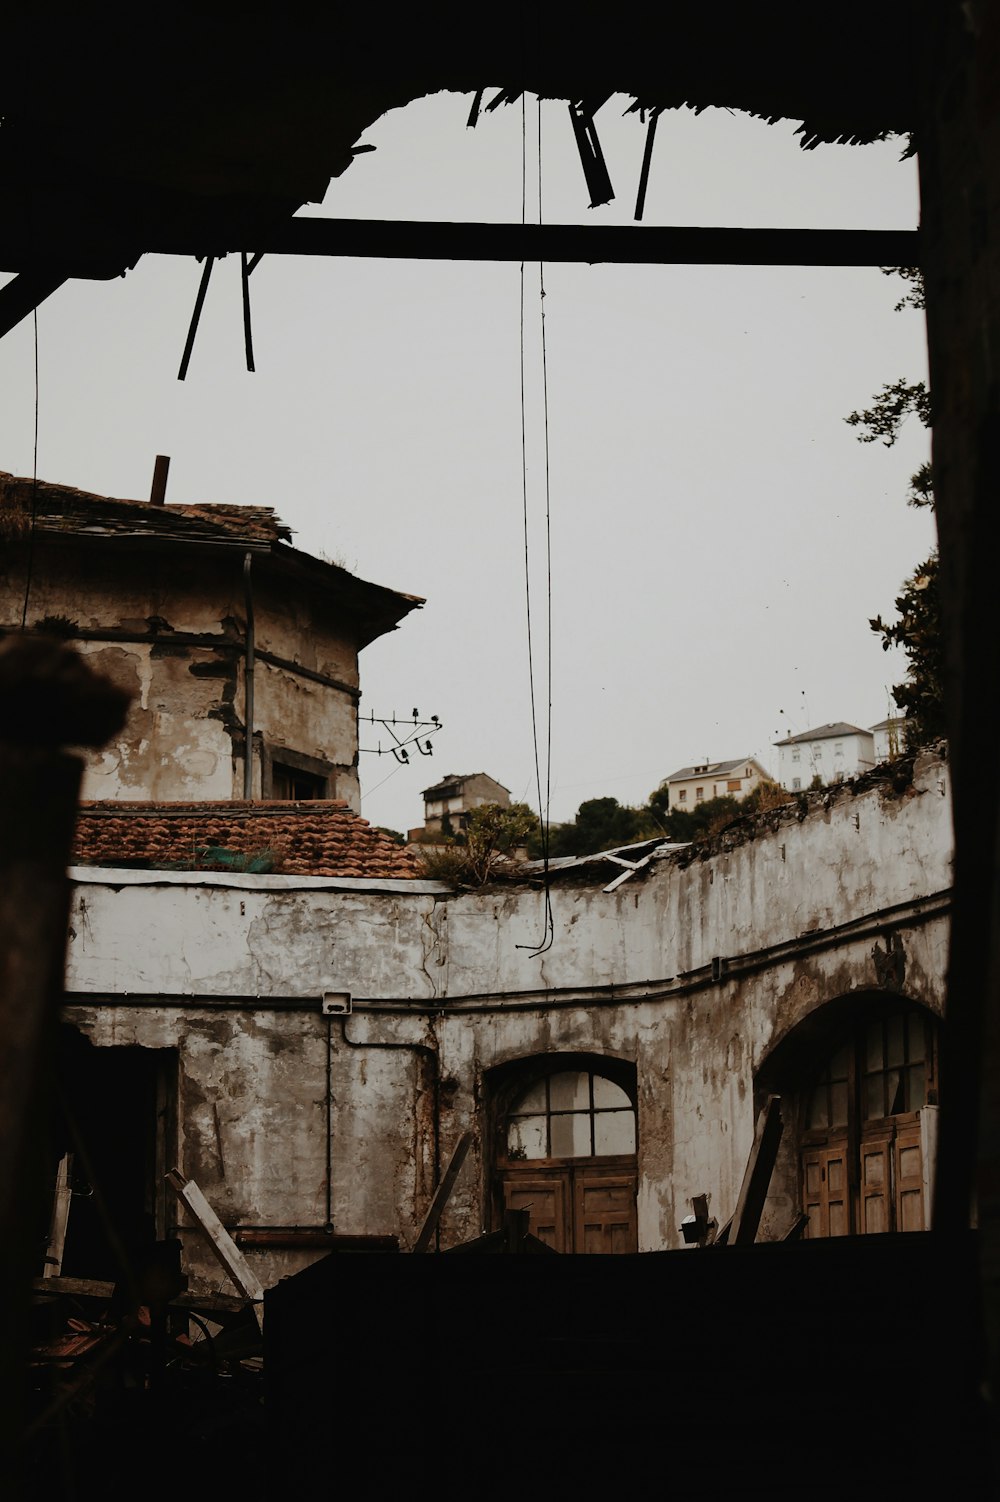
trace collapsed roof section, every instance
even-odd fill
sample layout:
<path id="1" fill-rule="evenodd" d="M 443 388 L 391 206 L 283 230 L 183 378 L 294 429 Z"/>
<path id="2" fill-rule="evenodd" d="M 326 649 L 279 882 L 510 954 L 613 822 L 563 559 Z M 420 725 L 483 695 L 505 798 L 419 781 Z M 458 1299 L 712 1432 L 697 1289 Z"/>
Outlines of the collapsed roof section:
<path id="1" fill-rule="evenodd" d="M 408 60 L 405 77 L 387 79 L 368 11 L 335 6 L 308 19 L 271 13 L 265 27 L 241 28 L 202 14 L 193 35 L 186 26 L 160 28 L 155 48 L 136 53 L 134 14 L 112 5 L 51 21 L 43 8 L 24 9 L 7 25 L 7 54 L 24 62 L 8 70 L 0 90 L 0 190 L 6 211 L 0 233 L 0 271 L 21 273 L 0 295 L 0 331 L 12 326 L 69 277 L 111 278 L 125 273 L 148 251 L 212 257 L 234 251 L 270 253 L 302 204 L 322 200 L 329 182 L 368 149 L 361 137 L 386 112 L 445 89 L 469 96 L 471 115 L 516 100 L 524 90 L 568 103 L 579 135 L 594 147 L 593 114 L 614 95 L 642 113 L 712 106 L 801 123 L 802 144 L 871 142 L 918 129 L 923 60 L 934 51 L 936 7 L 904 5 L 900 0 L 854 0 L 806 10 L 789 0 L 762 7 L 620 4 L 609 27 L 606 9 L 592 2 L 544 6 L 526 33 L 514 14 L 497 18 L 485 80 L 482 45 L 454 44 L 469 35 L 467 9 L 449 5 L 392 19 L 392 47 Z M 396 240 L 405 241 L 412 227 L 396 225 Z"/>

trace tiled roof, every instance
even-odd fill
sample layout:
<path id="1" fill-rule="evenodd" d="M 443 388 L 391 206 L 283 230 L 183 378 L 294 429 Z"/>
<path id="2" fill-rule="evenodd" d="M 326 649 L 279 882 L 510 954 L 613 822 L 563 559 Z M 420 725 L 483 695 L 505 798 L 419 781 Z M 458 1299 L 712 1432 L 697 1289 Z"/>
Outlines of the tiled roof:
<path id="1" fill-rule="evenodd" d="M 726 775 L 734 771 L 736 767 L 745 764 L 754 765 L 754 759 L 750 757 L 743 757 L 733 760 L 688 766 L 677 771 L 665 779 L 667 783 L 699 776 L 719 776 Z"/>
<path id="2" fill-rule="evenodd" d="M 272 801 L 251 802 L 154 803 L 84 802 L 79 812 L 72 864 L 160 869 L 271 872 L 282 874 L 373 879 L 386 878 L 415 879 L 426 875 L 420 856 L 354 814 L 342 799 L 292 802 Z"/>
<path id="3" fill-rule="evenodd" d="M 840 736 L 867 735 L 871 732 L 845 722 L 833 722 L 805 732 L 790 736 L 774 744 L 778 746 L 782 746 L 821 740 Z"/>
<path id="4" fill-rule="evenodd" d="M 267 506 L 207 504 L 151 504 L 147 501 L 105 497 L 71 487 L 0 472 L 0 507 L 8 536 L 28 529 L 33 514 L 36 527 L 42 531 L 127 536 L 155 536 L 197 541 L 234 541 L 267 544 L 290 540 L 293 531 Z"/>

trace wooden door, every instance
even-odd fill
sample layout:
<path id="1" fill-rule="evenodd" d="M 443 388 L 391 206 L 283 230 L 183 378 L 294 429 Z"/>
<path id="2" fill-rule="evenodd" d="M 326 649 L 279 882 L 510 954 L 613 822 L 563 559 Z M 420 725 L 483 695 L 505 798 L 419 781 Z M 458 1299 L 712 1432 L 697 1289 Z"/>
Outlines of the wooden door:
<path id="1" fill-rule="evenodd" d="M 506 1209 L 528 1209 L 530 1214 L 529 1232 L 560 1253 L 572 1250 L 572 1187 L 570 1170 L 536 1170 L 527 1172 L 515 1171 L 504 1175 L 504 1203 Z"/>
<path id="2" fill-rule="evenodd" d="M 806 1150 L 802 1154 L 803 1186 L 803 1211 L 810 1217 L 806 1235 L 812 1239 L 846 1235 L 851 1232 L 850 1191 L 848 1164 L 848 1144 L 846 1137 L 842 1142 Z"/>
<path id="3" fill-rule="evenodd" d="M 600 1253 L 637 1252 L 636 1170 L 629 1164 L 614 1166 L 588 1160 L 549 1168 L 507 1170 L 502 1176 L 505 1208 L 530 1210 L 529 1231 L 559 1252 Z"/>
<path id="4" fill-rule="evenodd" d="M 573 1172 L 574 1230 L 574 1251 L 586 1253 L 627 1253 L 637 1251 L 636 1174 L 625 1170 L 615 1170 L 589 1165 L 580 1165 Z"/>
<path id="5" fill-rule="evenodd" d="M 860 1147 L 858 1233 L 863 1234 L 882 1234 L 894 1228 L 894 1207 L 892 1187 L 893 1175 L 893 1135 L 891 1127 L 878 1132 L 867 1130 L 863 1136 Z"/>
<path id="6" fill-rule="evenodd" d="M 896 1229 L 903 1231 L 924 1230 L 926 1223 L 926 1207 L 924 1203 L 924 1174 L 919 1118 L 913 1125 L 897 1126 L 894 1144 L 894 1204 Z"/>

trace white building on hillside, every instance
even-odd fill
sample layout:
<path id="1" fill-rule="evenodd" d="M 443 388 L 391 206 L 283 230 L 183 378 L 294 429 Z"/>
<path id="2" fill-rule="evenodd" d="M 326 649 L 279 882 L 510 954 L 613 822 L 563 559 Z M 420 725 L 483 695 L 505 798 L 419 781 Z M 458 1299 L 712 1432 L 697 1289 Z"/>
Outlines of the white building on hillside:
<path id="1" fill-rule="evenodd" d="M 775 744 L 779 754 L 779 781 L 782 787 L 793 791 L 808 789 L 817 776 L 823 784 L 839 782 L 870 769 L 877 762 L 873 732 L 844 722 L 834 722 L 787 738 Z"/>
<path id="2" fill-rule="evenodd" d="M 762 765 L 752 757 L 714 763 L 706 762 L 682 768 L 666 779 L 669 796 L 668 811 L 688 810 L 700 803 L 721 796 L 731 796 L 742 800 L 763 780 L 770 780 L 770 775 Z"/>
<path id="3" fill-rule="evenodd" d="M 902 715 L 888 717 L 869 728 L 873 738 L 875 759 L 877 763 L 889 760 L 901 754 L 905 750 L 907 720 Z"/>

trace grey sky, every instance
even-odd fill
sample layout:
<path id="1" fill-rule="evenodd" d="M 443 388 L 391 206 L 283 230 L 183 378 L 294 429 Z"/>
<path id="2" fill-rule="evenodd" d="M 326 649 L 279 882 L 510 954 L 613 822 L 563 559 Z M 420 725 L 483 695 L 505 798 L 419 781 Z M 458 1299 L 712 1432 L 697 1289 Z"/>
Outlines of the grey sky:
<path id="1" fill-rule="evenodd" d="M 867 726 L 887 713 L 887 688 L 903 671 L 867 628 L 932 544 L 932 519 L 904 506 L 906 479 L 927 454 L 927 436 L 913 421 L 894 450 L 861 445 L 842 419 L 887 381 L 926 374 L 922 317 L 893 311 L 903 285 L 872 270 L 551 266 L 545 268 L 553 559 L 553 818 L 570 818 L 582 799 L 607 794 L 636 803 L 680 764 L 752 753 L 776 770 L 771 743 L 789 731 L 840 718 Z M 518 266 L 265 257 L 251 280 L 257 374 L 244 371 L 238 266 L 232 257 L 216 267 L 187 382 L 175 378 L 200 271 L 191 260 L 145 257 L 123 282 L 69 284 L 39 309 L 39 475 L 109 495 L 145 496 L 156 452 L 172 455 L 168 500 L 270 503 L 297 531 L 296 541 L 378 582 L 427 597 L 427 606 L 361 655 L 363 713 L 436 712 L 445 723 L 433 757 L 400 769 L 390 757 L 361 756 L 365 816 L 401 829 L 421 821 L 420 789 L 446 773 L 485 770 L 535 805 L 524 620 Z M 719 110 L 666 114 L 660 121 L 645 214 L 646 224 L 911 227 L 917 223 L 916 171 L 897 143 L 800 151 L 791 124 L 770 126 Z M 356 217 L 518 221 L 521 213 L 521 107 L 501 108 L 467 132 L 468 96 L 438 95 L 383 118 L 366 138 L 374 144 L 309 212 Z M 644 128 L 612 100 L 596 119 L 618 199 L 591 212 L 564 104 L 543 105 L 543 214 L 547 222 L 631 223 Z M 526 267 L 528 472 L 537 690 L 544 705 L 544 569 L 538 268 Z M 0 342 L 0 468 L 32 472 L 33 348 L 30 319 Z M 533 100 L 528 117 L 528 218 L 537 218 L 537 143 Z"/>

